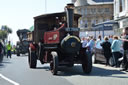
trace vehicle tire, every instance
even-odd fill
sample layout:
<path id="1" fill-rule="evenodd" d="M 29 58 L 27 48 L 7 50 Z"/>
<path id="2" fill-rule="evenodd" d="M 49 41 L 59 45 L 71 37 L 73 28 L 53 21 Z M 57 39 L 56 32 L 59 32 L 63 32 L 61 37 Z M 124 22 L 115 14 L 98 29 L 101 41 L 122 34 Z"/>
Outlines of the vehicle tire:
<path id="1" fill-rule="evenodd" d="M 109 64 L 110 66 L 114 66 L 114 62 L 113 57 L 110 57 L 109 60 Z"/>
<path id="2" fill-rule="evenodd" d="M 92 58 L 91 53 L 87 53 L 83 56 L 81 57 L 83 57 L 82 60 L 82 64 L 83 72 L 87 74 L 91 74 L 90 73 L 92 69 Z"/>
<path id="3" fill-rule="evenodd" d="M 57 75 L 58 69 L 58 56 L 56 52 L 53 52 L 51 53 L 52 57 L 52 61 L 50 63 L 50 68 L 53 75 Z"/>
<path id="4" fill-rule="evenodd" d="M 29 51 L 28 58 L 29 67 L 32 68 L 36 68 L 37 62 L 36 53 L 31 51 Z"/>
<path id="5" fill-rule="evenodd" d="M 17 53 L 17 56 L 20 56 L 20 53 Z"/>
<path id="6" fill-rule="evenodd" d="M 3 60 L 4 55 L 2 54 L 0 54 L 0 64 Z"/>
<path id="7" fill-rule="evenodd" d="M 17 56 L 20 56 L 20 54 L 17 54 Z"/>
<path id="8" fill-rule="evenodd" d="M 44 57 L 44 54 L 43 45 L 40 44 L 42 43 L 39 43 L 38 54 L 39 59 L 41 64 L 44 64 L 44 59 L 43 61 Z"/>
<path id="9" fill-rule="evenodd" d="M 1 49 L 0 56 L 0 63 L 2 63 L 4 56 L 4 51 L 5 50 Z"/>
<path id="10" fill-rule="evenodd" d="M 97 63 L 96 56 L 94 53 L 92 56 L 92 63 L 95 64 Z"/>

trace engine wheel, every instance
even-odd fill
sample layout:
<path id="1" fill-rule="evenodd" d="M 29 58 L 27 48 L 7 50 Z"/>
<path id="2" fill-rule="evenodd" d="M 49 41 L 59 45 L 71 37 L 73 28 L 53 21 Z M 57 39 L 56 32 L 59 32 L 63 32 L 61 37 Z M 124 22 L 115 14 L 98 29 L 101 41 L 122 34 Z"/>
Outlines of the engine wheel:
<path id="1" fill-rule="evenodd" d="M 56 52 L 53 52 L 51 53 L 52 57 L 52 61 L 50 63 L 50 68 L 53 75 L 57 75 L 58 67 L 58 56 Z"/>
<path id="2" fill-rule="evenodd" d="M 91 53 L 87 53 L 83 56 L 82 57 L 82 64 L 83 72 L 87 74 L 89 74 L 91 72 L 92 68 L 92 58 Z"/>
<path id="3" fill-rule="evenodd" d="M 2 53 L 4 52 L 1 52 L 0 57 L 0 64 L 3 60 L 4 54 Z"/>
<path id="4" fill-rule="evenodd" d="M 20 56 L 19 50 L 17 53 L 17 56 Z"/>
<path id="5" fill-rule="evenodd" d="M 30 49 L 28 56 L 28 61 L 30 69 L 31 68 L 36 68 L 37 62 L 36 53 L 31 51 Z"/>
<path id="6" fill-rule="evenodd" d="M 43 45 L 40 44 L 42 43 L 39 43 L 38 54 L 39 59 L 42 65 L 43 63 L 44 65 L 44 60 L 43 62 L 44 56 L 43 58 L 44 54 Z"/>
<path id="7" fill-rule="evenodd" d="M 19 52 L 17 55 L 18 56 L 20 56 Z"/>

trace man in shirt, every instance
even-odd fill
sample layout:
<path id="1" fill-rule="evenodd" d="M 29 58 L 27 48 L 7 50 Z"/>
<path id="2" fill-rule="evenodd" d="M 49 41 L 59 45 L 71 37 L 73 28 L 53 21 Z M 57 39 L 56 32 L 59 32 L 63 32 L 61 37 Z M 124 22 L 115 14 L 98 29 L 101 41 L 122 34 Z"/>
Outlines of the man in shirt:
<path id="1" fill-rule="evenodd" d="M 112 52 L 113 57 L 114 61 L 116 67 L 119 67 L 119 64 L 118 60 L 120 56 L 120 51 L 121 43 L 118 38 L 118 36 L 114 36 L 114 39 L 111 46 Z"/>
<path id="2" fill-rule="evenodd" d="M 6 47 L 7 49 L 7 59 L 9 55 L 11 59 L 11 51 L 12 47 L 10 43 L 10 41 L 9 41 Z"/>
<path id="3" fill-rule="evenodd" d="M 122 39 L 123 43 L 124 54 L 123 59 L 123 69 L 120 70 L 123 71 L 127 71 L 128 73 L 128 27 L 124 28 L 123 31 L 124 37 L 123 38 L 125 39 Z"/>
<path id="4" fill-rule="evenodd" d="M 89 54 L 90 52 L 92 56 L 93 49 L 95 44 L 94 38 L 93 40 L 93 36 L 90 36 L 90 39 L 86 46 L 86 49 L 87 47 Z"/>

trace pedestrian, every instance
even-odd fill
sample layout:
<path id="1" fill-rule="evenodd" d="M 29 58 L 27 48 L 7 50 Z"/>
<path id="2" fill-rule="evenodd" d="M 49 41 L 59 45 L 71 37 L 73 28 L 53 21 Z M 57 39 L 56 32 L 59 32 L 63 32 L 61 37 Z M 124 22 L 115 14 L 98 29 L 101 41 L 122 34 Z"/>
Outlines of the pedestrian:
<path id="1" fill-rule="evenodd" d="M 99 35 L 96 41 L 96 44 L 100 42 L 101 42 L 102 38 L 101 40 L 101 35 Z"/>
<path id="2" fill-rule="evenodd" d="M 12 47 L 10 43 L 10 41 L 9 41 L 6 47 L 7 49 L 7 59 L 9 55 L 11 59 L 11 51 Z"/>
<path id="3" fill-rule="evenodd" d="M 113 35 L 109 35 L 109 41 L 112 45 L 113 39 Z"/>
<path id="4" fill-rule="evenodd" d="M 103 41 L 101 37 L 101 35 L 99 35 L 96 41 L 96 48 L 102 49 L 101 44 Z"/>
<path id="5" fill-rule="evenodd" d="M 83 37 L 82 42 L 82 47 L 85 48 L 88 42 L 87 38 Z"/>
<path id="6" fill-rule="evenodd" d="M 114 36 L 114 39 L 111 46 L 113 59 L 115 67 L 120 67 L 119 64 L 118 60 L 120 56 L 120 51 L 121 43 L 119 39 L 118 40 L 118 36 Z"/>
<path id="7" fill-rule="evenodd" d="M 111 50 L 111 44 L 108 40 L 108 37 L 106 35 L 104 38 L 105 41 L 102 43 L 101 44 L 101 45 L 103 49 L 104 55 L 106 59 L 106 66 L 109 65 L 109 60 L 112 55 Z"/>
<path id="8" fill-rule="evenodd" d="M 122 38 L 123 44 L 124 55 L 123 58 L 123 67 L 122 65 L 123 69 L 122 67 L 121 71 L 127 71 L 128 73 L 128 27 L 127 27 L 123 29 L 123 40 Z"/>
<path id="9" fill-rule="evenodd" d="M 90 38 L 86 46 L 88 53 L 92 55 L 93 51 L 93 50 L 95 43 L 93 36 L 88 37 Z"/>

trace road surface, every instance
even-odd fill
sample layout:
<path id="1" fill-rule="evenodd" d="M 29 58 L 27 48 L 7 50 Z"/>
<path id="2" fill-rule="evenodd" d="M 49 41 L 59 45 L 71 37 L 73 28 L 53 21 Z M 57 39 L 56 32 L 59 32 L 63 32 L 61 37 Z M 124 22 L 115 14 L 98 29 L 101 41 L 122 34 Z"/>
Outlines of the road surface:
<path id="1" fill-rule="evenodd" d="M 121 72 L 120 73 L 119 68 L 107 67 L 104 65 L 98 64 L 94 64 L 93 66 L 92 73 L 89 75 L 87 75 L 82 72 L 81 65 L 78 64 L 74 67 L 72 68 L 62 67 L 58 70 L 60 70 L 57 76 L 53 76 L 50 71 L 49 68 L 49 64 L 47 64 L 41 65 L 39 61 L 38 60 L 37 68 L 35 69 L 30 69 L 28 65 L 27 58 L 28 57 L 23 55 L 19 57 L 18 57 L 14 55 L 13 54 L 12 59 L 10 59 L 4 58 L 3 64 L 2 62 L 0 65 L 0 85 L 128 85 L 128 72 Z"/>

